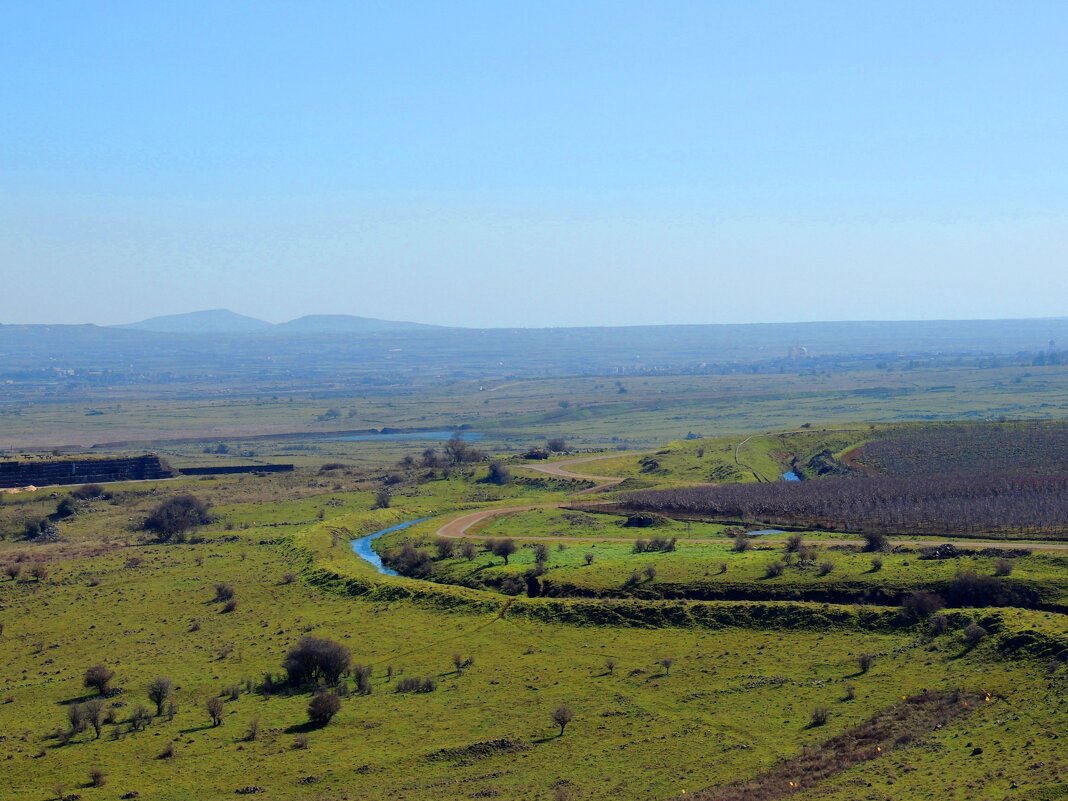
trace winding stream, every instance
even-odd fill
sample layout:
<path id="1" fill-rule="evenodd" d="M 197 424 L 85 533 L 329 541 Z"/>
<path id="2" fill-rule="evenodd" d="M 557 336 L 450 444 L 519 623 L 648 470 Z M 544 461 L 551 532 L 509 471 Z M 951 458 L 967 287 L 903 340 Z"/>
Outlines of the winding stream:
<path id="1" fill-rule="evenodd" d="M 380 537 L 390 533 L 406 529 L 429 519 L 429 517 L 424 517 L 403 522 L 350 541 L 351 548 L 356 554 L 374 567 L 381 574 L 391 576 L 399 575 L 396 571 L 384 565 L 381 558 L 372 546 L 373 541 Z"/>

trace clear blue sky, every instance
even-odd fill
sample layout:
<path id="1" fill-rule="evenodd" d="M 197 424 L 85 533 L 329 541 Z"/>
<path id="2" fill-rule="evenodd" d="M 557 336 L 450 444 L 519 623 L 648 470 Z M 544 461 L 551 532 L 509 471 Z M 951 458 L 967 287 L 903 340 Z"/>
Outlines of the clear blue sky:
<path id="1" fill-rule="evenodd" d="M 151 315 L 222 306 L 275 321 L 320 311 L 485 326 L 1038 316 L 1068 316 L 1068 2 L 768 2 L 84 3 L 7 0 L 0 10 L 0 322 L 125 322 Z"/>

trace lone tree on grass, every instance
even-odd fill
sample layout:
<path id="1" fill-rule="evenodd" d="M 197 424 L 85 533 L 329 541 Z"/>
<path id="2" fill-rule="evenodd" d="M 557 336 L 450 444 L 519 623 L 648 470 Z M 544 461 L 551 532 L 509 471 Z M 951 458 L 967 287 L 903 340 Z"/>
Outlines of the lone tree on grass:
<path id="1" fill-rule="evenodd" d="M 206 710 L 214 728 L 222 724 L 224 712 L 224 702 L 219 696 L 213 696 L 206 702 Z"/>
<path id="2" fill-rule="evenodd" d="M 309 702 L 308 711 L 309 719 L 315 726 L 326 726 L 341 708 L 341 700 L 335 692 L 323 689 L 319 689 Z"/>
<path id="3" fill-rule="evenodd" d="M 93 666 L 86 670 L 83 679 L 83 683 L 86 688 L 94 689 L 101 695 L 107 694 L 110 690 L 110 684 L 114 676 L 114 672 L 101 664 Z"/>
<path id="4" fill-rule="evenodd" d="M 350 667 L 351 657 L 349 650 L 340 644 L 329 639 L 305 636 L 287 652 L 283 665 L 291 685 L 299 686 L 321 679 L 331 685 L 336 684 L 340 678 Z"/>
<path id="5" fill-rule="evenodd" d="M 95 738 L 99 739 L 104 719 L 104 710 L 105 702 L 100 697 L 91 699 L 83 704 L 84 716 L 85 721 L 94 729 Z"/>
<path id="6" fill-rule="evenodd" d="M 565 704 L 560 704 L 553 712 L 551 717 L 554 723 L 560 727 L 560 737 L 564 734 L 566 727 L 573 719 L 573 711 Z"/>
<path id="7" fill-rule="evenodd" d="M 494 541 L 493 553 L 503 558 L 506 566 L 509 562 L 509 557 L 517 551 L 517 547 L 515 543 L 511 538 L 505 539 Z"/>
<path id="8" fill-rule="evenodd" d="M 147 693 L 148 697 L 156 706 L 157 712 L 157 716 L 162 716 L 165 704 L 172 694 L 173 687 L 173 683 L 171 679 L 163 677 L 158 677 L 150 683 Z"/>
<path id="9" fill-rule="evenodd" d="M 197 526 L 211 522 L 207 504 L 191 494 L 185 493 L 167 499 L 159 504 L 143 522 L 144 529 L 155 532 L 161 542 L 175 542 L 180 543 L 186 540 L 188 532 Z"/>
<path id="10" fill-rule="evenodd" d="M 667 657 L 659 660 L 659 665 L 665 670 L 665 675 L 669 675 L 670 670 L 674 663 L 674 658 Z"/>

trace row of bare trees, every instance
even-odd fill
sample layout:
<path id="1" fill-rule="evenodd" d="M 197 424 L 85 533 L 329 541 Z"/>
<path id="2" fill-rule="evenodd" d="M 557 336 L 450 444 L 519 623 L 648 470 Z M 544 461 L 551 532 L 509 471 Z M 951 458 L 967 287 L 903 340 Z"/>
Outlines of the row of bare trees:
<path id="1" fill-rule="evenodd" d="M 996 533 L 1021 533 L 1054 536 L 1068 534 L 1068 474 L 1021 474 L 991 473 L 971 475 L 855 478 L 835 477 L 800 483 L 738 484 L 633 492 L 624 497 L 623 506 L 628 510 L 674 515 L 734 519 L 774 525 L 795 525 L 864 532 L 911 532 L 959 534 Z"/>

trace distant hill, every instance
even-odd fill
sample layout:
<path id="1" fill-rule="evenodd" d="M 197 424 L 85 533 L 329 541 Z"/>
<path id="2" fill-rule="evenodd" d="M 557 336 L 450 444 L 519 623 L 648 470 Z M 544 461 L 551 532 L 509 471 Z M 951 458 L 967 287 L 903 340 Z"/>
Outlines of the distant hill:
<path id="1" fill-rule="evenodd" d="M 194 334 L 199 333 L 230 334 L 237 333 L 266 333 L 274 327 L 271 323 L 255 318 L 239 314 L 226 309 L 217 309 L 154 317 L 138 322 L 114 327 L 162 333 Z"/>
<path id="2" fill-rule="evenodd" d="M 217 309 L 154 317 L 139 322 L 113 327 L 134 330 L 173 334 L 336 334 L 410 331 L 434 329 L 441 327 L 411 322 L 393 321 L 347 315 L 308 315 L 284 323 L 276 324 L 223 309 Z"/>
<path id="3" fill-rule="evenodd" d="M 385 320 L 349 315 L 336 315 L 318 314 L 304 316 L 291 321 L 274 326 L 274 330 L 279 333 L 310 333 L 321 334 L 344 333 L 365 333 L 383 331 L 404 331 L 434 329 L 440 326 L 410 322 Z"/>

